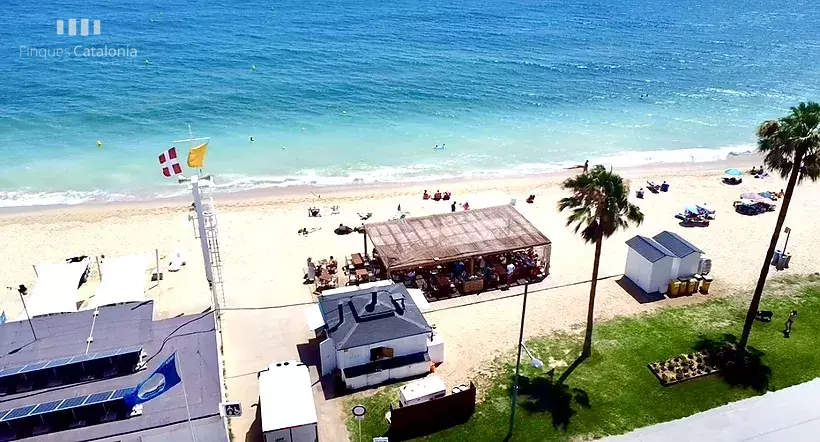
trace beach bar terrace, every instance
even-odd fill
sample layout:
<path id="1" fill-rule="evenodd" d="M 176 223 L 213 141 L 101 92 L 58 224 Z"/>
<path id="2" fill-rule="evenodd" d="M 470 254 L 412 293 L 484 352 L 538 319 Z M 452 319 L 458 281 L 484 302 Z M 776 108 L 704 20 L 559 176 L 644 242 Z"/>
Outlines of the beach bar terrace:
<path id="1" fill-rule="evenodd" d="M 372 242 L 375 259 L 383 265 L 386 275 L 395 281 L 416 282 L 428 295 L 448 286 L 464 293 L 477 292 L 496 285 L 501 287 L 535 279 L 542 279 L 548 275 L 551 241 L 510 204 L 492 207 L 413 218 L 407 218 L 365 225 L 365 249 L 367 250 L 367 237 Z"/>

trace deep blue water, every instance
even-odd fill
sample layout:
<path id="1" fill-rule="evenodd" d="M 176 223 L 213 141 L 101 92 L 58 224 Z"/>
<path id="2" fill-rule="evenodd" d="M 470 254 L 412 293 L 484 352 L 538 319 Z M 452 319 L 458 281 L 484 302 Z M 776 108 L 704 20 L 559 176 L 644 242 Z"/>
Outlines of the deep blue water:
<path id="1" fill-rule="evenodd" d="M 659 161 L 708 160 L 753 147 L 755 126 L 762 120 L 779 116 L 797 102 L 820 97 L 820 3 L 811 1 L 641 0 L 488 1 L 320 2 L 207 1 L 46 1 L 4 0 L 0 26 L 0 206 L 142 198 L 184 191 L 160 174 L 156 156 L 192 128 L 195 136 L 212 136 L 206 167 L 226 189 L 310 183 L 327 184 L 542 172 L 590 158 L 620 165 Z M 56 19 L 100 19 L 101 35 L 80 36 L 56 35 Z M 120 49 L 123 56 L 81 57 L 83 48 Z M 447 143 L 444 152 L 432 149 L 438 143 Z"/>

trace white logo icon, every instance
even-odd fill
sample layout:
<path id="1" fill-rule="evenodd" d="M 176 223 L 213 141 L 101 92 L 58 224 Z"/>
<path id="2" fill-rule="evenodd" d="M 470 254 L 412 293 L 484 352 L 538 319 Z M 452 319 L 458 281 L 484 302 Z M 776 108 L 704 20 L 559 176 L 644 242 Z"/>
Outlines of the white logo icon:
<path id="1" fill-rule="evenodd" d="M 72 18 L 68 19 L 67 34 L 69 36 L 77 36 L 77 19 Z M 83 18 L 79 20 L 80 22 L 80 31 L 79 35 L 84 36 L 89 36 L 89 24 L 90 20 L 86 18 Z M 65 20 L 60 19 L 56 21 L 56 31 L 57 35 L 64 35 L 66 32 Z M 100 35 L 101 24 L 100 20 L 93 20 L 93 35 Z"/>

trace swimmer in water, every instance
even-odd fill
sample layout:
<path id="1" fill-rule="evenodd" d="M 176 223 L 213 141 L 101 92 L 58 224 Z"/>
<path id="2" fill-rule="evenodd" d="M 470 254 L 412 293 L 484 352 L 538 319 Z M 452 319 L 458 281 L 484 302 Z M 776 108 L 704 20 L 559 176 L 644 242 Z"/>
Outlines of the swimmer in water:
<path id="1" fill-rule="evenodd" d="M 249 140 L 252 144 L 255 140 L 253 136 L 250 136 L 249 139 Z"/>

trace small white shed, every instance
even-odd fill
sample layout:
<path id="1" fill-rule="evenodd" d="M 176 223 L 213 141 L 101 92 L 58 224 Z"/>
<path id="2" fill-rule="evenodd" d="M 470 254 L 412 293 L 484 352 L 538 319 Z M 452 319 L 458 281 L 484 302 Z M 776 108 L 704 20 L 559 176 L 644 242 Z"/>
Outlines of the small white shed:
<path id="1" fill-rule="evenodd" d="M 658 292 L 665 293 L 673 273 L 673 269 L 679 262 L 678 258 L 669 250 L 653 239 L 637 235 L 626 242 L 629 248 L 626 261 L 625 276 L 647 293 L 654 293 Z"/>
<path id="2" fill-rule="evenodd" d="M 272 364 L 258 375 L 259 387 L 259 402 L 263 435 L 265 442 L 314 442 L 318 441 L 317 418 L 310 377 L 307 366 L 297 361 L 285 361 Z"/>
<path id="3" fill-rule="evenodd" d="M 698 272 L 698 267 L 701 257 L 704 252 L 677 234 L 669 231 L 663 231 L 652 238 L 671 252 L 674 256 L 680 260 L 678 268 L 674 270 L 673 277 L 690 277 Z"/>

